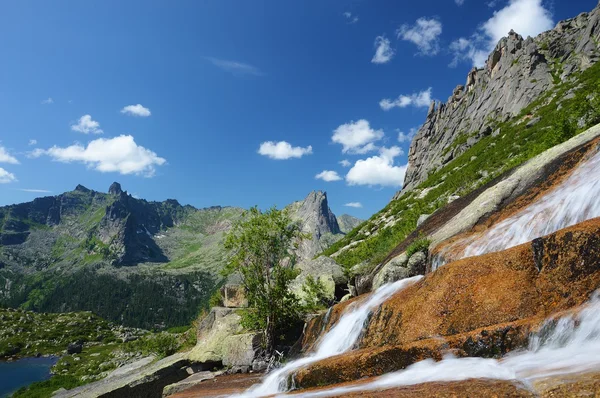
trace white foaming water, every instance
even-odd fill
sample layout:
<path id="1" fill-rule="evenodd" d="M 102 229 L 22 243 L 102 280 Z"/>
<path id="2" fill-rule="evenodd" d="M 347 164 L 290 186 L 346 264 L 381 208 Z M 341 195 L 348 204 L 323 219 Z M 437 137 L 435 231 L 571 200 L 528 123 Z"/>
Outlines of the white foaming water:
<path id="1" fill-rule="evenodd" d="M 465 249 L 465 257 L 478 255 L 506 249 L 532 240 L 586 220 L 600 216 L 600 181 L 599 177 L 600 169 L 600 152 L 583 163 L 560 185 L 537 201 L 515 215 L 505 220 L 492 228 Z"/>
<path id="2" fill-rule="evenodd" d="M 454 245 L 446 248 L 432 259 L 432 270 L 436 269 L 450 261 L 454 261 L 463 258 L 504 250 L 557 231 L 595 217 L 600 217 L 600 177 L 600 151 L 593 156 L 579 165 L 567 179 L 558 186 L 538 200 L 512 216 L 492 227 L 481 235 L 467 238 L 472 241 L 461 251 L 453 253 L 449 258 L 445 258 Z M 466 240 L 455 242 L 455 245 L 464 245 Z"/>
<path id="3" fill-rule="evenodd" d="M 336 396 L 354 392 L 385 389 L 429 382 L 437 382 L 458 381 L 476 378 L 485 378 L 501 380 L 512 380 L 526 384 L 538 378 L 600 370 L 600 298 L 595 294 L 591 301 L 578 314 L 561 318 L 557 320 L 548 320 L 539 333 L 533 336 L 528 349 L 510 354 L 500 360 L 480 358 L 462 358 L 446 357 L 441 361 L 425 360 L 414 364 L 403 370 L 382 376 L 370 383 L 295 395 L 293 397 L 323 397 Z"/>
<path id="4" fill-rule="evenodd" d="M 416 276 L 411 278 L 404 279 L 391 284 L 384 285 L 367 298 L 364 302 L 350 304 L 339 320 L 323 337 L 314 353 L 307 356 L 291 362 L 267 375 L 262 383 L 251 388 L 237 397 L 259 397 L 271 395 L 289 390 L 288 382 L 289 378 L 297 369 L 314 362 L 351 350 L 359 338 L 366 320 L 373 309 L 379 306 L 397 292 L 413 284 L 422 278 L 422 276 Z"/>

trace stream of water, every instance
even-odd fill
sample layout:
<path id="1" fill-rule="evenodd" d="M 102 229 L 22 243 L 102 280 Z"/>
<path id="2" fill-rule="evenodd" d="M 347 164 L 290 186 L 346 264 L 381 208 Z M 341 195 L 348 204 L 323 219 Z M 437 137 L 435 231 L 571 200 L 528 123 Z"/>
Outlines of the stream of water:
<path id="1" fill-rule="evenodd" d="M 259 397 L 271 395 L 287 391 L 290 387 L 288 381 L 291 375 L 298 369 L 311 363 L 346 352 L 352 349 L 360 337 L 363 327 L 371 312 L 394 294 L 420 280 L 423 276 L 416 276 L 382 286 L 362 302 L 350 304 L 338 321 L 323 337 L 319 343 L 315 352 L 302 358 L 291 362 L 267 375 L 261 384 L 255 386 L 237 397 Z"/>
<path id="2" fill-rule="evenodd" d="M 538 200 L 507 219 L 495 225 L 480 235 L 467 238 L 471 241 L 466 244 L 464 240 L 446 248 L 432 260 L 432 271 L 448 262 L 467 257 L 475 256 L 507 249 L 557 231 L 595 217 L 600 217 L 600 180 L 598 176 L 600 169 L 600 151 L 578 166 L 566 180 Z M 456 245 L 465 246 L 463 250 L 452 250 Z"/>
<path id="3" fill-rule="evenodd" d="M 404 370 L 384 375 L 367 384 L 351 386 L 295 395 L 304 398 L 339 396 L 353 392 L 386 389 L 429 382 L 439 382 L 458 381 L 476 378 L 483 378 L 518 381 L 526 385 L 539 378 L 600 370 L 600 298 L 596 294 L 578 314 L 566 316 L 556 320 L 548 320 L 537 335 L 532 336 L 528 349 L 510 354 L 500 360 L 481 358 L 456 358 L 448 356 L 441 361 L 426 360 L 413 364 Z"/>

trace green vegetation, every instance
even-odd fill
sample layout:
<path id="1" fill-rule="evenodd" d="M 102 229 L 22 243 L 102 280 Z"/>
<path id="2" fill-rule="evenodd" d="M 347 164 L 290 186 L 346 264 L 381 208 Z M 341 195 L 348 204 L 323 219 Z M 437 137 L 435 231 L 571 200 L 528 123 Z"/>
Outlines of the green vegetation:
<path id="1" fill-rule="evenodd" d="M 67 275 L 57 272 L 47 272 L 30 275 L 10 275 L 13 295 L 0 297 L 0 308 L 20 308 L 42 312 L 57 312 L 90 310 L 104 318 L 128 326 L 142 327 L 151 331 L 176 326 L 189 325 L 196 316 L 201 308 L 206 308 L 210 297 L 218 283 L 211 275 L 201 271 L 197 271 L 175 275 L 157 271 L 145 274 L 135 273 L 119 275 L 95 272 L 91 270 L 81 270 Z M 4 285 L 3 273 L 0 269 L 0 285 Z"/>
<path id="2" fill-rule="evenodd" d="M 264 342 L 266 351 L 270 353 L 278 340 L 285 339 L 287 332 L 300 320 L 301 308 L 299 301 L 289 288 L 290 284 L 298 274 L 293 267 L 296 261 L 293 249 L 303 237 L 298 224 L 293 222 L 287 211 L 274 208 L 262 213 L 255 207 L 248 211 L 247 216 L 237 222 L 225 238 L 225 248 L 231 253 L 225 270 L 227 274 L 236 273 L 240 275 L 248 296 L 249 309 L 242 311 L 242 325 L 247 329 L 264 331 Z"/>
<path id="3" fill-rule="evenodd" d="M 168 331 L 154 334 L 140 329 L 126 328 L 112 324 L 90 312 L 77 312 L 54 314 L 8 309 L 0 309 L 0 359 L 12 356 L 22 357 L 41 355 L 61 356 L 52 369 L 53 375 L 49 380 L 35 383 L 16 392 L 14 397 L 48 397 L 54 391 L 60 388 L 69 389 L 104 378 L 111 371 L 125 363 L 137 360 L 144 356 L 153 355 L 160 359 L 176 352 L 189 349 L 196 344 L 196 325 L 174 328 Z M 67 345 L 76 342 L 82 344 L 82 351 L 78 353 L 66 354 Z M 132 341 L 122 342 L 127 339 Z"/>
<path id="4" fill-rule="evenodd" d="M 329 256 L 352 242 L 361 242 L 337 255 L 336 260 L 347 268 L 366 260 L 374 264 L 381 262 L 390 251 L 416 229 L 417 218 L 422 214 L 431 214 L 448 203 L 448 198 L 453 195 L 463 196 L 548 149 L 600 122 L 600 62 L 574 77 L 570 81 L 558 84 L 527 107 L 517 116 L 507 121 L 490 123 L 494 131 L 499 129 L 501 134 L 486 136 L 442 168 L 431 173 L 426 180 L 412 191 L 391 202 L 382 210 L 322 253 Z M 393 216 L 397 223 L 385 228 L 377 220 L 383 217 Z M 534 117 L 539 117 L 540 121 L 527 128 L 526 123 Z M 426 187 L 430 190 L 421 198 L 417 197 Z M 565 98 L 568 92 L 574 92 L 573 98 Z M 461 134 L 458 139 L 464 140 Z"/>
<path id="5" fill-rule="evenodd" d="M 0 358 L 15 355 L 21 356 L 50 355 L 59 354 L 66 349 L 68 344 L 75 341 L 86 342 L 109 342 L 116 341 L 117 336 L 113 330 L 113 326 L 106 321 L 90 312 L 75 312 L 58 314 L 38 313 L 31 311 L 0 309 Z"/>
<path id="6" fill-rule="evenodd" d="M 326 288 L 323 282 L 319 278 L 315 279 L 312 275 L 309 274 L 306 279 L 302 287 L 302 290 L 304 294 L 304 310 L 307 312 L 315 312 L 329 307 L 332 303 L 326 292 Z"/>
<path id="7" fill-rule="evenodd" d="M 429 248 L 431 242 L 429 239 L 425 238 L 419 238 L 409 245 L 406 250 L 406 254 L 409 258 L 414 254 L 418 252 L 427 252 Z"/>

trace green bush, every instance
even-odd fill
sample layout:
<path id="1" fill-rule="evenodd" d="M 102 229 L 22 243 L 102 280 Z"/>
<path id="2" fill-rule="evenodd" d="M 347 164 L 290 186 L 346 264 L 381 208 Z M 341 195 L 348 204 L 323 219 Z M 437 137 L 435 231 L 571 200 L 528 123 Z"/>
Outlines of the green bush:
<path id="1" fill-rule="evenodd" d="M 326 287 L 320 278 L 315 279 L 312 275 L 308 275 L 302 287 L 302 291 L 304 292 L 304 306 L 306 312 L 315 312 L 327 308 L 332 303 L 326 292 Z"/>
<path id="2" fill-rule="evenodd" d="M 414 254 L 418 252 L 423 252 L 427 253 L 431 242 L 429 239 L 425 238 L 421 238 L 416 240 L 408 246 L 406 250 L 406 254 L 409 258 Z"/>

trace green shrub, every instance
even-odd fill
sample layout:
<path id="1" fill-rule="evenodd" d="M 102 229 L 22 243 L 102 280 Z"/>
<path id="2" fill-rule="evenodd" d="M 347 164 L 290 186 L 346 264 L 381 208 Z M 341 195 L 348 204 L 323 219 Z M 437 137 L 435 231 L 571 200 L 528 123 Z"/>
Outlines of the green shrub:
<path id="1" fill-rule="evenodd" d="M 431 242 L 429 239 L 425 238 L 421 238 L 416 240 L 408 246 L 406 250 L 406 254 L 409 258 L 414 254 L 418 252 L 423 252 L 427 253 Z"/>
<path id="2" fill-rule="evenodd" d="M 332 303 L 326 292 L 326 287 L 320 278 L 315 279 L 312 275 L 308 275 L 302 287 L 302 291 L 305 293 L 304 298 L 305 303 L 304 304 L 306 312 L 313 312 L 327 308 Z"/>

